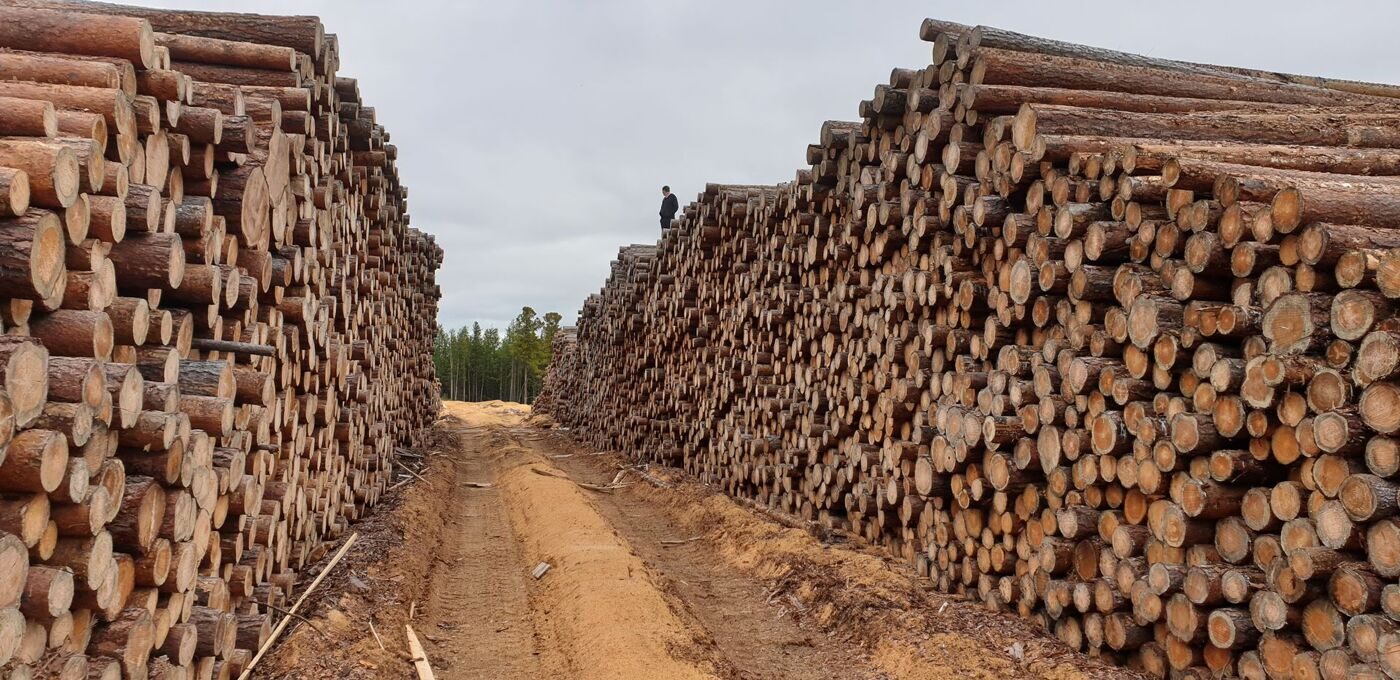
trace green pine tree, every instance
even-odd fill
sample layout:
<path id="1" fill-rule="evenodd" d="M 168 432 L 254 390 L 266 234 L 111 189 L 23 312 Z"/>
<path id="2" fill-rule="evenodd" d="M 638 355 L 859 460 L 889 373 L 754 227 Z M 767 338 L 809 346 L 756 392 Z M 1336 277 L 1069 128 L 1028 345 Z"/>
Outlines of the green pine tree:
<path id="1" fill-rule="evenodd" d="M 478 323 L 456 329 L 440 329 L 434 341 L 434 365 L 440 379 L 443 399 L 474 401 L 504 400 L 530 403 L 543 387 L 543 377 L 551 360 L 553 339 L 560 327 L 562 315 L 549 311 L 542 316 L 528 306 L 504 329 L 484 328 Z"/>

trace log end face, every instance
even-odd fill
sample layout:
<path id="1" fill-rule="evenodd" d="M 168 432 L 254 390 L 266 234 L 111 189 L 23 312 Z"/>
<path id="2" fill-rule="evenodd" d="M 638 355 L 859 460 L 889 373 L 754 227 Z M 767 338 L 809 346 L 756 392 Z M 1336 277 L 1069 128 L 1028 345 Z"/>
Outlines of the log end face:
<path id="1" fill-rule="evenodd" d="M 135 58 L 136 62 L 140 64 L 143 70 L 149 70 L 156 69 L 159 64 L 156 55 L 156 44 L 155 33 L 149 21 L 145 19 L 134 18 L 131 20 L 135 22 L 135 40 L 136 54 L 126 56 Z"/>
<path id="2" fill-rule="evenodd" d="M 1376 307 L 1367 295 L 1355 290 L 1347 290 L 1340 293 L 1333 299 L 1331 317 L 1333 333 L 1339 338 L 1350 341 L 1362 338 L 1371 328 L 1376 320 Z"/>
<path id="3" fill-rule="evenodd" d="M 1279 353 L 1290 353 L 1312 341 L 1315 330 L 1308 297 L 1298 294 L 1286 294 L 1277 298 L 1265 313 L 1261 324 L 1263 335 L 1272 342 L 1271 351 Z"/>
<path id="4" fill-rule="evenodd" d="M 64 479 L 67 471 L 69 458 L 69 450 L 67 438 L 55 432 L 49 432 L 42 450 L 39 465 L 39 480 L 45 492 L 52 492 L 58 489 Z"/>
<path id="5" fill-rule="evenodd" d="M 1319 508 L 1311 513 L 1318 538 L 1324 546 L 1334 549 L 1341 549 L 1345 548 L 1354 531 L 1355 525 L 1339 501 L 1328 501 Z"/>
<path id="6" fill-rule="evenodd" d="M 110 360 L 115 344 L 115 332 L 113 324 L 109 315 L 105 313 L 97 313 L 93 321 L 92 330 L 93 356 L 103 360 Z"/>
<path id="7" fill-rule="evenodd" d="M 1400 386 L 1387 382 L 1373 383 L 1362 392 L 1358 407 L 1362 419 L 1369 426 L 1381 434 L 1392 434 L 1400 430 Z"/>
<path id="8" fill-rule="evenodd" d="M 169 249 L 168 262 L 168 284 L 170 289 L 178 289 L 183 281 L 185 273 L 186 265 L 185 253 L 182 247 L 177 246 Z M 179 237 L 175 235 L 174 240 L 178 243 Z"/>
<path id="9" fill-rule="evenodd" d="M 33 343 L 26 343 L 13 351 L 8 359 L 4 381 L 6 391 L 9 396 L 16 426 L 23 427 L 39 416 L 48 397 L 48 351 L 41 346 Z"/>
<path id="10" fill-rule="evenodd" d="M 1208 637 L 1212 645 L 1222 649 L 1229 649 L 1234 647 L 1236 634 L 1233 620 L 1225 616 L 1223 612 L 1215 611 L 1210 614 L 1207 624 Z"/>
<path id="11" fill-rule="evenodd" d="M 1379 574 L 1388 578 L 1400 577 L 1400 520 L 1390 518 L 1373 524 L 1367 531 L 1366 552 L 1369 561 Z"/>
<path id="12" fill-rule="evenodd" d="M 1161 539 L 1168 547 L 1181 548 L 1186 544 L 1186 538 L 1188 521 L 1186 516 L 1179 506 L 1171 504 L 1161 513 L 1159 530 Z"/>
<path id="13" fill-rule="evenodd" d="M 1328 412 L 1318 415 L 1313 421 L 1313 437 L 1318 447 L 1327 452 L 1335 452 L 1347 443 L 1349 432 L 1349 425 L 1346 418 L 1335 412 Z"/>
<path id="14" fill-rule="evenodd" d="M 61 296 L 66 283 L 66 239 L 62 222 L 56 214 L 44 212 L 34 222 L 34 234 L 30 254 L 30 280 L 32 288 L 40 299 L 49 299 L 56 295 Z"/>
<path id="15" fill-rule="evenodd" d="M 117 406 L 121 413 L 128 417 L 139 417 L 143 403 L 144 385 L 144 377 L 137 369 L 127 371 L 118 388 L 116 396 Z"/>
<path id="16" fill-rule="evenodd" d="M 1375 270 L 1375 279 L 1377 287 L 1384 296 L 1391 299 L 1400 298 L 1400 252 L 1392 250 L 1386 252 L 1379 260 Z M 1356 257 L 1363 260 L 1367 257 L 1365 253 L 1358 253 Z M 1365 265 L 1361 264 L 1362 270 L 1363 273 Z M 1339 260 L 1338 267 L 1342 264 Z"/>
<path id="17" fill-rule="evenodd" d="M 1296 188 L 1288 187 L 1276 193 L 1271 203 L 1269 214 L 1273 227 L 1281 233 L 1291 233 L 1300 223 L 1304 208 L 1304 200 L 1300 192 Z"/>
<path id="18" fill-rule="evenodd" d="M 1305 637 L 1314 648 L 1320 651 L 1325 651 L 1339 647 L 1345 642 L 1344 622 L 1341 615 L 1327 598 L 1319 598 L 1309 603 L 1304 609 L 1302 615 L 1301 628 Z"/>
<path id="19" fill-rule="evenodd" d="M 1173 417 L 1170 426 L 1171 443 L 1177 451 L 1184 452 L 1194 451 L 1200 443 L 1199 425 L 1194 415 L 1182 413 Z"/>
<path id="20" fill-rule="evenodd" d="M 1133 302 L 1128 313 L 1128 332 L 1129 338 L 1134 345 L 1144 350 L 1148 348 L 1158 335 L 1157 306 L 1151 298 L 1141 297 Z"/>
<path id="21" fill-rule="evenodd" d="M 1011 124 L 1012 142 L 1018 151 L 1029 151 L 1034 147 L 1036 135 L 1036 112 L 1029 104 L 1023 104 L 1014 117 Z M 979 67 L 985 72 L 985 65 L 979 60 L 974 65 L 974 73 L 978 72 Z M 973 80 L 974 85 L 979 81 Z"/>
<path id="22" fill-rule="evenodd" d="M 64 147 L 57 152 L 54 157 L 51 183 L 53 195 L 51 199 L 57 201 L 59 207 L 68 208 L 77 200 L 81 190 L 82 180 L 81 166 L 76 153 L 70 148 Z"/>
<path id="23" fill-rule="evenodd" d="M 1181 171 L 1180 162 L 1175 158 L 1169 158 L 1163 162 L 1160 170 L 1162 178 L 1162 186 L 1166 188 L 1174 187 L 1180 181 Z"/>
<path id="24" fill-rule="evenodd" d="M 5 186 L 6 192 L 5 204 L 0 204 L 0 215 L 21 215 L 28 211 L 31 204 L 31 194 L 30 179 L 28 173 L 22 170 L 12 169 L 0 169 L 0 185 Z"/>
<path id="25" fill-rule="evenodd" d="M 1359 384 L 1367 384 L 1390 375 L 1400 367 L 1400 344 L 1395 336 L 1385 332 L 1373 332 L 1366 335 L 1357 351 L 1353 374 Z"/>

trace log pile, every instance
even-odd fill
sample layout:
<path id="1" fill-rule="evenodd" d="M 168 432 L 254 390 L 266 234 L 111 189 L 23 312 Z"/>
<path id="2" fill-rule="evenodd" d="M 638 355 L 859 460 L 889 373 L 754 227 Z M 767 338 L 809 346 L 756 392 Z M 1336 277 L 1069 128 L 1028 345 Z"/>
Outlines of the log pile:
<path id="1" fill-rule="evenodd" d="M 860 121 L 825 123 L 794 180 L 774 186 L 708 185 L 656 245 L 624 248 L 604 288 L 583 305 L 576 332 L 562 334 L 541 405 L 589 445 L 683 468 L 727 492 L 852 532 L 910 562 L 937 587 L 1036 619 L 1073 648 L 1163 677 L 1400 678 L 1400 99 L 1400 87 L 1149 58 L 929 19 L 920 36 L 933 44 L 930 65 L 894 71 L 859 108 Z"/>
<path id="2" fill-rule="evenodd" d="M 431 237 L 409 228 L 405 193 L 395 167 L 396 149 L 350 78 L 337 76 L 339 45 L 316 18 L 198 13 L 57 0 L 2 0 L 0 4 L 0 388 L 0 675 L 10 678 L 229 678 L 239 676 L 270 631 L 269 616 L 286 606 L 298 577 L 391 483 L 397 448 L 418 446 L 438 407 L 430 354 L 439 292 L 433 278 L 443 255 Z"/>

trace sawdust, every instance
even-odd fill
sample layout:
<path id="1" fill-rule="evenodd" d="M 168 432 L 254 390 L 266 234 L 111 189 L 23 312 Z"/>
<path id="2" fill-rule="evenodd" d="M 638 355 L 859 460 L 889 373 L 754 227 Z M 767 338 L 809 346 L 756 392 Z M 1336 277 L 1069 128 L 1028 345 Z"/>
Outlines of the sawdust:
<path id="1" fill-rule="evenodd" d="M 669 489 L 640 484 L 633 491 L 712 541 L 720 558 L 768 583 L 775 593 L 792 594 L 823 628 L 867 645 L 876 664 L 892 677 L 915 680 L 1025 678 L 1049 680 L 1085 680 L 1103 678 L 1138 678 L 1144 676 L 1079 655 L 1029 622 L 1003 612 L 991 612 L 974 603 L 957 600 L 930 591 L 903 566 L 854 544 L 828 545 L 808 531 L 785 526 L 759 514 L 673 470 L 652 470 L 650 474 L 668 481 Z M 1019 642 L 1021 654 L 1018 660 L 1011 649 Z"/>
<path id="2" fill-rule="evenodd" d="M 531 406 L 524 404 L 496 400 L 487 402 L 459 402 L 453 401 L 443 402 L 442 416 L 455 418 L 468 427 L 478 428 L 485 427 L 510 427 L 520 425 L 531 413 Z"/>
<path id="3" fill-rule="evenodd" d="M 716 677 L 706 663 L 699 662 L 702 633 L 692 630 L 671 611 L 649 569 L 596 511 L 575 482 L 555 476 L 554 466 L 530 450 L 509 444 L 496 452 L 500 484 L 514 526 L 522 540 L 527 563 L 548 562 L 552 568 L 531 590 L 532 608 L 546 608 L 549 614 L 536 629 L 545 644 L 570 650 L 558 677 L 582 678 L 630 678 L 683 679 Z"/>

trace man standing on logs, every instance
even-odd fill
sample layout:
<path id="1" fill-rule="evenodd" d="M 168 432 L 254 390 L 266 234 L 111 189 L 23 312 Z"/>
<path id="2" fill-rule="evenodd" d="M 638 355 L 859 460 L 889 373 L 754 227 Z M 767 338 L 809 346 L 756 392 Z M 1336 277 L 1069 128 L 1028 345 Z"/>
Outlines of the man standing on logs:
<path id="1" fill-rule="evenodd" d="M 660 210 L 660 223 L 663 230 L 668 229 L 678 210 L 678 199 L 671 192 L 669 186 L 662 186 L 663 201 Z"/>

